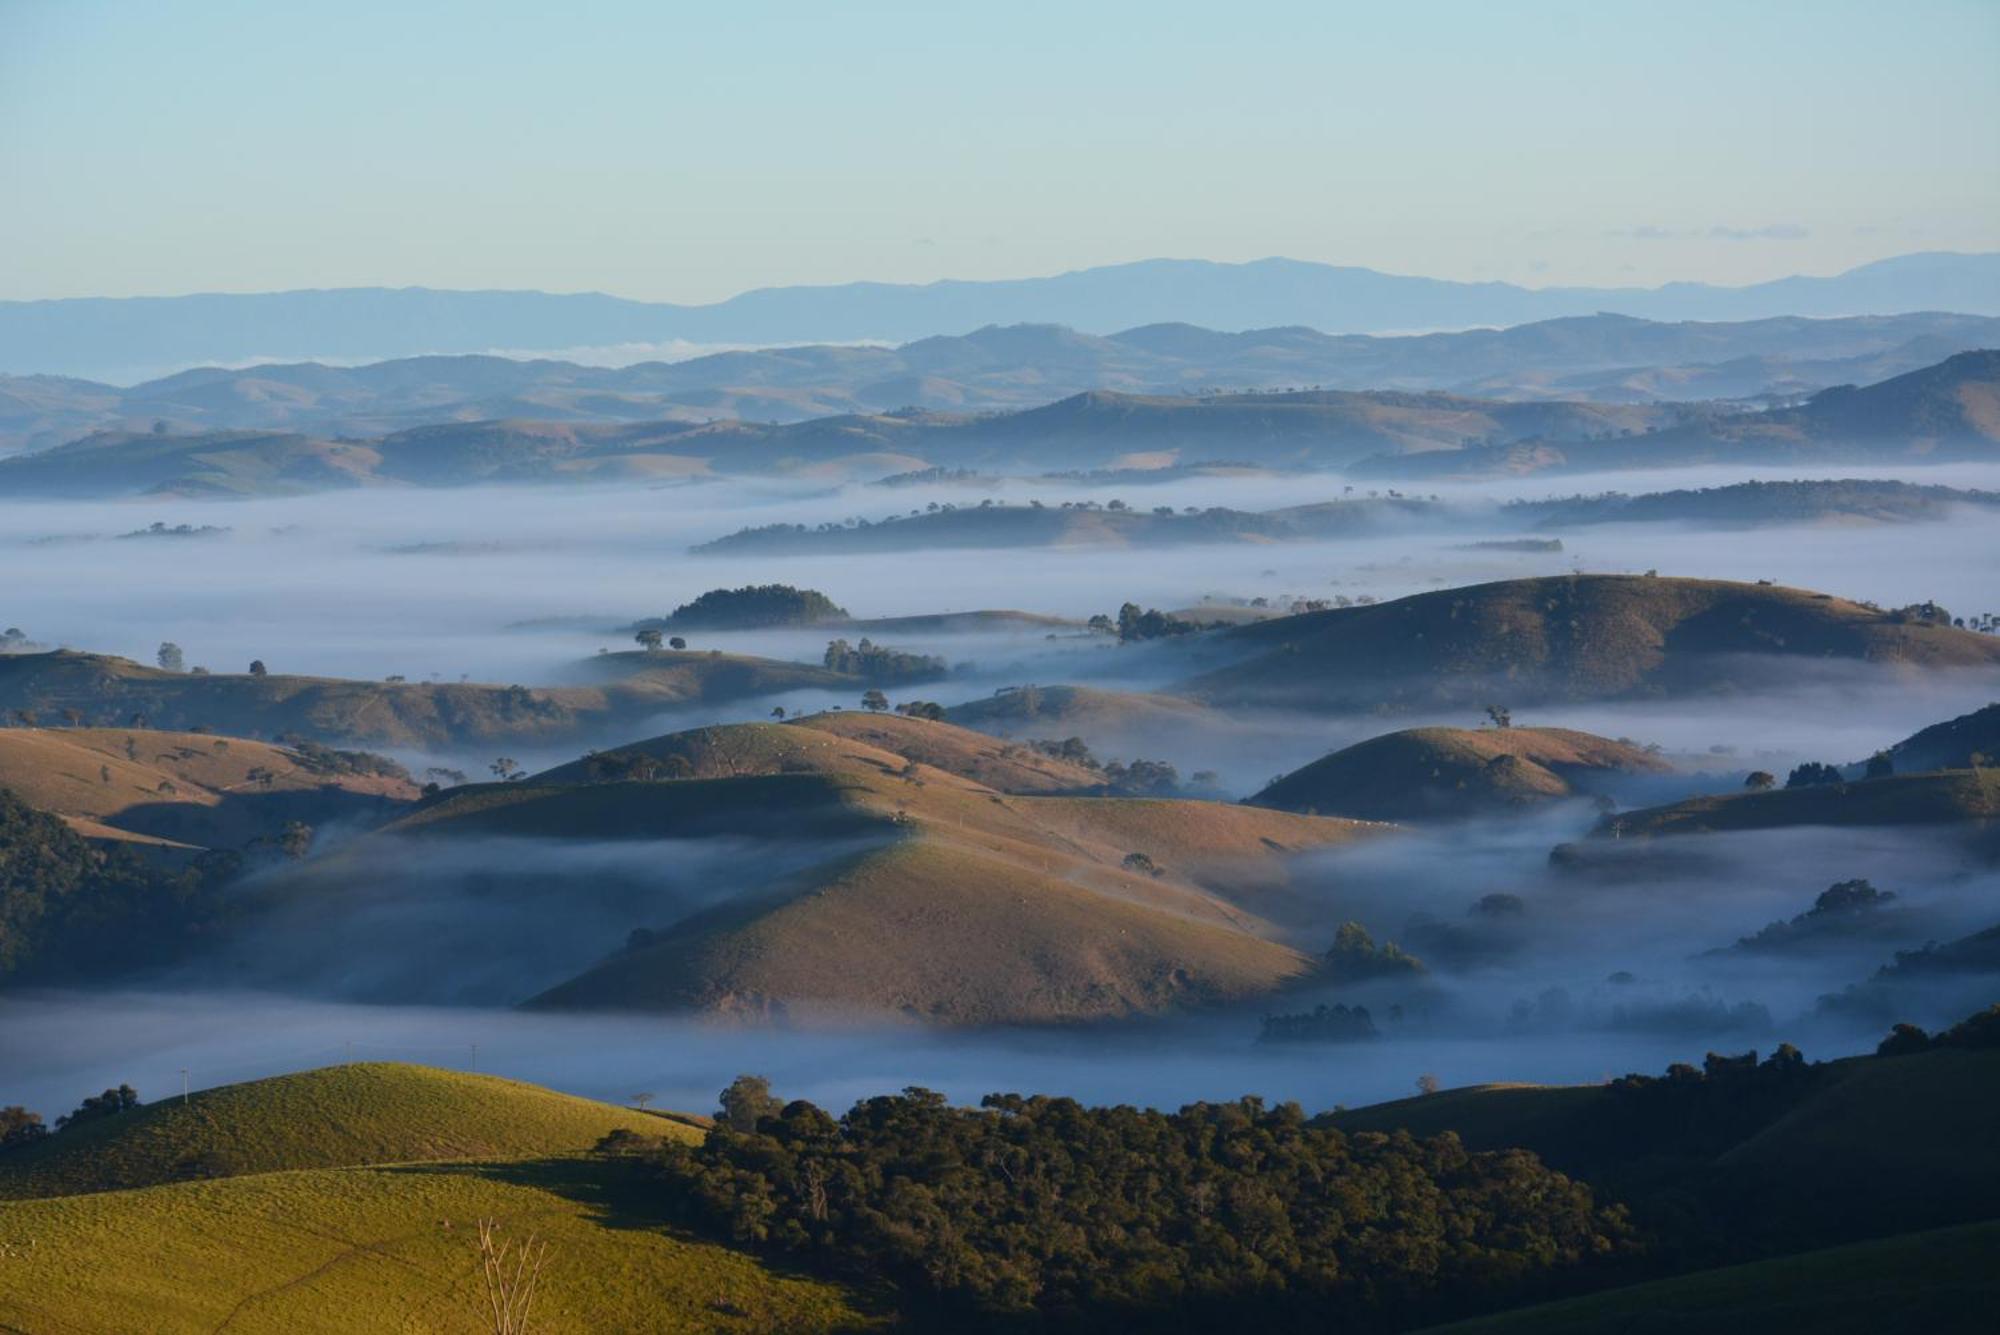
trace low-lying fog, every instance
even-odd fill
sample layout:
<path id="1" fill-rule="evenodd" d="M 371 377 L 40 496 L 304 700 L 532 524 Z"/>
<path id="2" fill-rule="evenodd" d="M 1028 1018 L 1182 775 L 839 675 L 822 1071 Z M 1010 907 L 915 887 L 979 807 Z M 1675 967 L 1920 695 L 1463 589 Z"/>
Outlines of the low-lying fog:
<path id="1" fill-rule="evenodd" d="M 1830 833 L 1711 837 L 1684 857 L 1587 879 L 1550 868 L 1549 849 L 1584 832 L 1596 813 L 1575 806 L 1528 819 L 1371 841 L 1301 863 L 1296 901 L 1274 917 L 1301 947 L 1320 951 L 1349 918 L 1434 960 L 1422 985 L 1333 989 L 1324 999 L 1368 1002 L 1384 1035 L 1373 1043 L 1257 1045 L 1257 1010 L 1094 1031 L 965 1034 L 875 1027 L 763 1032 L 660 1018 L 538 1015 L 503 1008 L 614 949 L 632 926 L 659 925 L 737 888 L 747 854 L 721 846 L 501 847 L 479 864 L 327 865 L 356 884 L 335 923 L 271 918 L 232 974 L 192 971 L 114 994 L 11 993 L 0 997 L 0 1098 L 57 1113 L 105 1085 L 128 1079 L 147 1097 L 255 1076 L 354 1057 L 466 1065 L 616 1100 L 646 1091 L 662 1105 L 707 1110 L 717 1088 L 743 1069 L 770 1074 L 780 1091 L 833 1104 L 918 1082 L 967 1099 L 1001 1088 L 1163 1104 L 1252 1092 L 1322 1108 L 1410 1094 L 1422 1073 L 1452 1084 L 1494 1080 L 1582 1081 L 1792 1038 L 1816 1058 L 1869 1049 L 1887 1026 L 1880 1014 L 1817 1005 L 1906 949 L 2000 922 L 1997 874 L 1932 834 Z M 545 684 L 577 679 L 579 660 L 628 643 L 613 628 L 718 587 L 775 581 L 819 588 L 862 618 L 1003 607 L 1081 618 L 1124 603 L 1183 608 L 1209 597 L 1391 597 L 1447 585 L 1582 569 L 1774 580 L 1897 606 L 1931 597 L 1962 614 L 1996 610 L 2000 551 L 1990 513 L 1930 524 L 1717 530 L 1614 526 L 1566 532 L 1561 554 L 1463 550 L 1462 543 L 1517 534 L 1492 516 L 1496 501 L 1550 494 L 1720 485 L 1751 473 L 1710 471 L 1401 488 L 1461 503 L 1464 519 L 1391 536 L 1292 545 L 905 553 L 831 558 L 697 559 L 687 547 L 752 524 L 822 522 L 996 496 L 1262 509 L 1341 497 L 1339 479 L 1183 479 L 1151 486 L 1012 483 L 984 490 L 728 481 L 677 487 L 373 491 L 243 502 L 0 503 L 0 620 L 36 640 L 151 659 L 163 639 L 182 645 L 189 663 L 233 671 L 260 657 L 276 672 Z M 1993 698 L 1991 681 L 1944 677 L 1891 690 L 1840 672 L 1791 671 L 1764 697 L 1520 710 L 1518 723 L 1566 725 L 1650 743 L 1721 785 L 1806 758 L 1844 763 Z M 1036 628 L 977 635 L 881 634 L 882 641 L 964 665 L 951 680 L 892 693 L 955 704 L 1025 680 L 1153 689 L 1177 675 L 1173 657 Z M 1129 736 L 1098 750 L 1218 771 L 1238 795 L 1321 753 L 1406 722 L 1249 716 L 1216 727 Z M 1899 895 L 1892 914 L 1865 937 L 1796 956 L 1703 955 L 1804 910 L 1827 885 L 1857 876 Z M 690 633 L 692 645 L 816 660 L 831 632 Z M 665 716 L 654 731 L 855 701 L 797 693 Z M 1948 989 L 1899 996 L 1897 1017 L 1942 1024 L 1972 995 Z M 1902 471 L 1913 480 L 2000 489 L 2000 467 Z M 221 535 L 118 538 L 153 522 L 226 527 Z M 1518 915 L 1474 917 L 1473 903 L 1495 892 L 1519 897 Z M 527 870 L 564 888 L 539 900 L 505 877 Z M 582 747 L 511 751 L 530 766 L 564 760 Z M 1310 994 L 1273 1001 L 1272 1011 L 1309 1008 Z M 1830 475 L 1762 468 L 1760 478 Z"/>

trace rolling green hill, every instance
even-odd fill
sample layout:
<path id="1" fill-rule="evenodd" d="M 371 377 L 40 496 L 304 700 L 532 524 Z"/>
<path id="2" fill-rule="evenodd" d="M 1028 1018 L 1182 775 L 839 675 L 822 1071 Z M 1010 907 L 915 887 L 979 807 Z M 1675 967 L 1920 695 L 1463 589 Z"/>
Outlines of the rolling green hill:
<path id="1" fill-rule="evenodd" d="M 1620 777 L 1662 773 L 1671 767 L 1636 746 L 1566 729 L 1536 728 L 1479 729 L 1421 728 L 1386 734 L 1343 749 L 1284 776 L 1248 800 L 1254 805 L 1367 819 L 1399 820 L 1472 815 L 1605 791 Z"/>
<path id="2" fill-rule="evenodd" d="M 1759 584 L 1649 576 L 1578 575 L 1506 581 L 1419 594 L 1376 605 L 1306 613 L 1222 631 L 1206 649 L 1237 659 L 1184 683 L 1179 692 L 1212 705 L 1291 707 L 1341 712 L 1473 709 L 1496 703 L 1517 709 L 1538 702 L 1687 695 L 1766 688 L 1781 681 L 1790 661 L 1837 662 L 1908 672 L 1956 667 L 2000 675 L 2000 638 L 1955 628 L 1914 610 L 1888 611 L 1810 591 Z"/>
<path id="3" fill-rule="evenodd" d="M 7 1200 L 0 1200 L 0 1328 L 40 1335 L 119 1335 L 131 1331 L 345 1332 L 365 1329 L 472 1335 L 492 1329 L 479 1272 L 479 1224 L 492 1220 L 504 1242 L 548 1244 L 533 1330 L 579 1332 L 852 1331 L 881 1325 L 883 1313 L 836 1283 L 784 1275 L 749 1256 L 673 1231 L 623 1160 L 588 1153 L 602 1135 L 619 1130 L 689 1142 L 700 1133 L 678 1122 L 499 1079 L 389 1064 L 359 1064 L 246 1083 L 81 1124 L 28 1148 L 0 1152 Z"/>
<path id="4" fill-rule="evenodd" d="M 75 1195 L 158 1185 L 175 1181 L 302 1169 L 447 1160 L 514 1160 L 585 1152 L 614 1129 L 687 1140 L 698 1138 L 692 1127 L 666 1118 L 564 1095 L 541 1087 L 493 1077 L 394 1063 L 354 1063 L 202 1090 L 187 1100 L 166 1099 L 123 1113 L 91 1120 L 0 1155 L 0 1199 Z"/>

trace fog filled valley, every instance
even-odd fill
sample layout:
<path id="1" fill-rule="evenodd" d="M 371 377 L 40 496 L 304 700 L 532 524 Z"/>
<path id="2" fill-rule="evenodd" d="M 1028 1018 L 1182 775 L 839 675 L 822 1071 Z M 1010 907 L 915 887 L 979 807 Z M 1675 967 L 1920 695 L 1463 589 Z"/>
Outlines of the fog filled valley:
<path id="1" fill-rule="evenodd" d="M 0 654 L 0 1335 L 1805 1335 L 1977 1335 L 2000 1302 L 2000 136 L 2000 6 L 1648 5 L 1138 6 L 148 5 L 0 3 Z"/>
<path id="2" fill-rule="evenodd" d="M 1604 834 L 1605 812 L 1739 790 L 1751 770 L 1782 777 L 1806 761 L 1852 766 L 1929 726 L 1988 705 L 2000 680 L 1990 656 L 1919 671 L 1842 658 L 1770 656 L 1711 690 L 1536 690 L 1501 678 L 1454 703 L 1368 711 L 1288 708 L 1282 695 L 1209 705 L 1184 684 L 1236 656 L 1224 630 L 1128 640 L 1085 624 L 1128 603 L 1219 623 L 1576 572 L 1769 581 L 1895 608 L 1929 601 L 1976 621 L 2000 576 L 1991 515 L 1966 504 L 1911 522 L 1589 524 L 1523 544 L 1507 506 L 1560 494 L 1535 478 L 1437 485 L 1434 508 L 1340 539 L 1150 547 L 1093 544 L 815 556 L 691 554 L 689 549 L 744 528 L 996 503 L 1245 510 L 1369 497 L 1339 478 L 1250 476 L 1089 483 L 1066 479 L 815 485 L 792 480 L 328 494 L 229 503 L 16 501 L 1 513 L 19 668 L 53 647 L 150 661 L 167 641 L 213 683 L 256 659 L 270 675 L 564 689 L 710 653 L 818 666 L 831 639 L 876 640 L 932 664 L 886 691 L 1020 744 L 1080 738 L 1092 764 L 1164 761 L 1172 777 L 1135 790 L 1087 773 L 1077 788 L 1236 802 L 1329 753 L 1408 726 L 1497 732 L 1481 701 L 1511 709 L 1510 724 L 1625 738 L 1652 761 L 1541 801 L 1306 836 L 1253 874 L 1188 872 L 1148 853 L 1155 878 L 1190 883 L 1175 916 L 1217 917 L 1302 961 L 1323 957 L 1346 922 L 1421 962 L 1410 969 L 1230 965 L 1182 990 L 1123 980 L 1110 997 L 1025 1006 L 1011 982 L 963 1007 L 948 976 L 907 981 L 908 1000 L 880 1010 L 839 985 L 810 1000 L 688 995 L 643 1018 L 596 997 L 586 1019 L 535 999 L 627 950 L 627 936 L 740 912 L 899 837 L 894 826 L 778 813 L 539 833 L 504 819 L 447 837 L 363 808 L 314 820 L 308 854 L 255 863 L 218 893 L 227 906 L 186 951 L 137 965 L 87 993 L 30 969 L 0 1003 L 11 1086 L 41 1101 L 137 1076 L 154 1089 L 184 1067 L 198 1085 L 284 1070 L 334 1050 L 469 1063 L 607 1098 L 641 1087 L 695 1106 L 743 1066 L 832 1107 L 871 1090 L 925 1084 L 966 1100 L 1004 1088 L 1164 1106 L 1252 1093 L 1322 1109 L 1406 1095 L 1423 1074 L 1457 1085 L 1520 1079 L 1570 1084 L 1787 1038 L 1826 1058 L 1870 1049 L 1892 1021 L 1946 1024 L 1981 997 L 1956 974 L 1841 1004 L 1897 952 L 1965 937 L 2000 922 L 1990 844 L 1933 826 L 1749 830 L 1664 840 L 1646 857 Z M 313 741 L 380 752 L 422 784 L 530 775 L 669 733 L 860 708 L 872 678 L 828 678 L 823 671 L 546 727 L 381 732 L 361 714 L 326 714 Z M 686 629 L 686 650 L 641 650 L 633 632 L 711 589 L 766 583 L 824 590 L 839 618 Z M 1807 912 L 1829 886 L 1858 879 L 1895 896 L 1860 930 L 1783 951 L 1729 950 L 1739 939 Z M 1259 1042 L 1261 1016 L 1324 1004 L 1366 1006 L 1372 1021 L 1359 1042 Z M 1729 487 L 1745 475 L 1717 469 L 1594 477 L 1590 495 Z M 2000 486 L 2000 467 L 1966 464 L 1923 470 L 1915 480 L 1976 494 Z M 831 937 L 734 949 L 838 951 Z M 240 728 L 218 717 L 212 731 L 279 736 L 299 725 Z M 1601 848 L 1603 858 L 1551 862 L 1557 846 Z M 34 714 L 20 684 L 4 703 Z M 1019 710 L 1022 687 L 1050 704 Z"/>
<path id="3" fill-rule="evenodd" d="M 1964 1147 L 1992 1078 L 1991 1008 L 2000 976 L 1999 463 L 1710 464 L 1388 483 L 1357 472 L 1212 465 L 1080 470 L 857 467 L 652 481 L 346 487 L 287 495 L 0 499 L 0 876 L 0 1117 L 0 1196 L 263 1183 L 274 1168 L 388 1174 L 403 1159 L 471 1158 L 490 1209 L 562 1210 L 569 1247 L 614 1246 L 573 1212 L 614 1189 L 732 1266 L 797 1254 L 822 1290 L 776 1290 L 766 1269 L 689 1318 L 629 1317 L 635 1328 L 711 1329 L 718 1301 L 771 1329 L 838 1328 L 892 1246 L 841 1230 L 777 1240 L 749 1212 L 748 1180 L 805 1228 L 822 1208 L 780 1159 L 851 1107 L 830 1172 L 924 1136 L 1032 1135 L 1071 1172 L 1079 1116 L 1105 1134 L 1232 1127 L 1167 1195 L 1195 1212 L 1233 1136 L 1295 1138 L 1304 1155 L 1358 1155 L 1335 1175 L 1416 1172 L 1452 1211 L 1496 1190 L 1551 1240 L 1535 1283 L 1431 1279 L 1387 1296 L 1267 1297 L 1276 1329 L 1341 1310 L 1393 1329 L 1523 1301 L 1945 1225 L 1942 1258 L 1985 1254 L 1988 1173 L 1887 1159 L 1813 1195 L 1787 1187 L 1816 1136 L 1850 1157 L 1859 1138 Z M 1047 1259 L 1031 1301 L 989 1274 L 941 1282 L 892 1265 L 899 1322 L 961 1320 L 1133 1309 Z M 1347 1222 L 1313 1225 L 1289 1274 L 1342 1254 L 1405 1286 L 1401 1262 L 1358 1261 Z M 961 1245 L 893 1188 L 881 1200 L 931 1266 Z M 1238 1282 L 1220 1271 L 1188 1284 L 1224 1304 L 1175 1318 L 1195 1330 L 1234 1320 Z M 413 1185 L 382 1178 L 383 1228 L 400 1227 Z M 1031 1212 L 1003 1171 L 967 1177 Z M 1221 1243 L 1179 1242 L 1176 1264 L 1199 1268 Z M 554 1184 L 508 1177 L 543 1152 Z M 310 1133 L 269 1139 L 278 1106 Z M 1031 1149 L 954 1148 L 974 1165 Z M 1294 1180 L 1289 1219 L 1319 1198 Z"/>

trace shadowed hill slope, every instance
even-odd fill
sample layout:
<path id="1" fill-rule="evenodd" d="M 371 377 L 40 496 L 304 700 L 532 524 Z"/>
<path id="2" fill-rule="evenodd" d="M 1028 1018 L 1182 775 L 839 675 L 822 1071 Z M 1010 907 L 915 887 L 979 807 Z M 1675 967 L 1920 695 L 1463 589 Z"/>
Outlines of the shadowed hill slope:
<path id="1" fill-rule="evenodd" d="M 1984 1330 L 2000 1296 L 1993 1259 L 2000 1251 L 2000 1221 L 1911 1234 L 1694 1273 L 1429 1329 L 1426 1335 L 1634 1335 L 1673 1335 L 1698 1329 L 1705 1335 L 1768 1335 L 1781 1331 L 1810 1331 L 1817 1335 L 1877 1335 L 1890 1330 L 1920 1330 L 1932 1335 L 1971 1335 Z"/>
<path id="2" fill-rule="evenodd" d="M 518 1159 L 584 1152 L 615 1129 L 692 1141 L 699 1132 L 667 1118 L 565 1095 L 538 1086 L 492 1077 L 396 1063 L 355 1063 L 206 1089 L 184 1102 L 172 1098 L 82 1123 L 0 1156 L 0 1199 L 57 1196 L 149 1186 L 190 1178 L 434 1160 Z"/>
<path id="3" fill-rule="evenodd" d="M 1472 1149 L 1525 1147 L 1559 1170 L 1590 1180 L 1612 1196 L 1644 1200 L 1664 1191 L 1669 1204 L 1683 1191 L 1699 1192 L 1718 1210 L 1741 1211 L 1729 1226 L 1748 1225 L 1764 1242 L 1815 1245 L 1987 1218 L 2000 1180 L 2000 1147 L 1987 1132 L 1986 1111 L 2000 1089 L 2000 1049 L 1946 1047 L 1904 1056 L 1848 1058 L 1799 1071 L 1792 1089 L 1762 1107 L 1748 1090 L 1701 1102 L 1700 1076 L 1677 1085 L 1672 1075 L 1635 1094 L 1610 1085 L 1561 1087 L 1509 1086 L 1473 1087 L 1326 1115 L 1327 1122 L 1349 1132 L 1405 1130 L 1420 1137 L 1453 1131 Z"/>
<path id="4" fill-rule="evenodd" d="M 859 680 L 815 666 L 727 654 L 605 655 L 617 663 L 593 669 L 604 676 L 599 685 L 532 687 L 467 683 L 377 682 L 280 674 L 171 673 L 112 656 L 65 651 L 0 656 L 0 711 L 27 710 L 47 719 L 73 709 L 89 724 L 112 727 L 143 719 L 144 726 L 183 730 L 199 728 L 252 737 L 294 734 L 326 741 L 416 746 L 499 739 L 556 740 L 621 723 L 635 722 L 657 711 L 696 701 L 714 702 L 803 687 L 852 686 Z"/>
<path id="5" fill-rule="evenodd" d="M 2000 638 L 1955 628 L 1913 612 L 1890 612 L 1811 591 L 1757 584 L 1647 576 L 1579 575 L 1507 581 L 1419 594 L 1376 605 L 1301 614 L 1233 629 L 1215 637 L 1209 651 L 1240 659 L 1184 683 L 1182 693 L 1211 704 L 1285 706 L 1339 712 L 1401 712 L 1415 709 L 1708 693 L 1768 687 L 1778 674 L 1821 662 L 1912 670 L 1971 669 L 2000 676 Z"/>
<path id="6" fill-rule="evenodd" d="M 63 817 L 82 833 L 101 838 L 128 836 L 202 846 L 233 847 L 276 834 L 286 822 L 379 821 L 418 796 L 417 786 L 397 767 L 370 757 L 307 751 L 238 738 L 150 730 L 82 727 L 0 729 L 0 783 L 30 805 Z"/>
<path id="7" fill-rule="evenodd" d="M 1671 767 L 1636 746 L 1566 729 L 1540 728 L 1481 729 L 1421 728 L 1388 734 L 1347 747 L 1285 776 L 1248 800 L 1254 805 L 1378 820 L 1397 820 L 1471 815 L 1604 791 L 1607 783 L 1623 777 L 1664 772 Z"/>
<path id="8" fill-rule="evenodd" d="M 1959 717 L 1925 728 L 1891 747 L 1890 754 L 1895 770 L 1902 772 L 2000 766 L 2000 702 Z"/>
<path id="9" fill-rule="evenodd" d="M 592 783 L 589 759 L 523 783 L 454 791 L 389 828 L 431 840 L 495 833 L 578 838 L 657 838 L 724 833 L 785 840 L 837 838 L 817 866 L 733 887 L 722 904 L 677 921 L 656 923 L 627 949 L 540 998 L 537 1005 L 637 1009 L 698 1009 L 752 1017 L 869 1012 L 948 1023 L 1070 1020 L 1119 1016 L 1259 995 L 1309 967 L 1306 957 L 1278 941 L 1257 906 L 1286 892 L 1288 854 L 1364 835 L 1364 824 L 1202 802 L 1056 796 L 1089 772 L 1009 749 L 949 724 L 904 718 L 833 715 L 781 725 L 749 724 L 698 729 L 621 747 L 618 757 L 646 756 L 684 778 Z"/>
<path id="10" fill-rule="evenodd" d="M 1875 779 L 1691 798 L 1671 804 L 1625 812 L 1607 820 L 1596 833 L 1626 837 L 1816 826 L 1854 826 L 1988 822 L 2000 816 L 2000 769 L 1966 769 L 1895 775 Z"/>

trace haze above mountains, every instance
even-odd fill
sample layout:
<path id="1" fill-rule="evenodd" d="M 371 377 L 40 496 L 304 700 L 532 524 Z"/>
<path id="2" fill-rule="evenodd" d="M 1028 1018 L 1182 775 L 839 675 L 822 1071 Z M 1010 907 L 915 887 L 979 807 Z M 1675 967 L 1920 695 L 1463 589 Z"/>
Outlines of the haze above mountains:
<path id="1" fill-rule="evenodd" d="M 306 359 L 352 361 L 467 352 L 539 352 L 677 342 L 750 345 L 804 342 L 902 341 L 993 324 L 1049 321 L 1096 334 L 1171 321 L 1233 331 L 1299 325 L 1329 333 L 1386 333 L 1504 326 L 1608 311 L 1653 320 L 1747 320 L 1789 315 L 1823 317 L 1939 310 L 2000 316 L 2000 254 L 1919 253 L 1889 258 L 1831 276 L 1796 276 L 1738 288 L 1679 282 L 1652 289 L 1528 288 L 1502 283 L 1466 283 L 1275 258 L 1242 264 L 1156 259 L 1028 279 L 907 285 L 875 283 L 760 289 L 706 307 L 639 302 L 593 293 L 355 289 L 133 298 L 84 298 L 0 303 L 0 369 L 131 382 L 194 365 Z"/>

